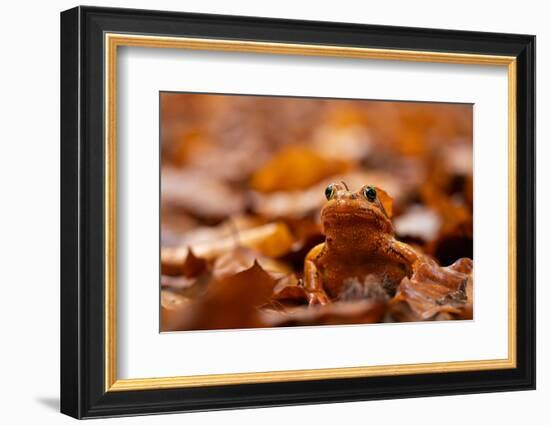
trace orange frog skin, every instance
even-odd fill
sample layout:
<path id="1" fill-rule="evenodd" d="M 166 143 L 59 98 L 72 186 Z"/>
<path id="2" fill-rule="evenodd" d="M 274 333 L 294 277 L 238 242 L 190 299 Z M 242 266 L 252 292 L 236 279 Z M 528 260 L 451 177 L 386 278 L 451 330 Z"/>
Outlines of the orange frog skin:
<path id="1" fill-rule="evenodd" d="M 345 184 L 334 183 L 328 186 L 325 192 L 328 201 L 321 211 L 321 224 L 326 238 L 324 242 L 314 247 L 305 258 L 304 271 L 304 285 L 310 305 L 319 304 L 323 305 L 340 296 L 351 282 L 375 281 L 381 283 L 383 288 L 392 295 L 403 278 L 411 276 L 421 255 L 408 245 L 396 240 L 391 219 L 391 198 L 381 189 L 371 186 L 363 186 L 358 192 L 350 192 Z"/>

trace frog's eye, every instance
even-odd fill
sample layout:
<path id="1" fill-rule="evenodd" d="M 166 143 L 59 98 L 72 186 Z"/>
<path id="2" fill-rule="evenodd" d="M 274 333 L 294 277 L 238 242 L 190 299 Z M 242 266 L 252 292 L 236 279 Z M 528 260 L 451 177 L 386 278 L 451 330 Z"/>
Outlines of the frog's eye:
<path id="1" fill-rule="evenodd" d="M 377 194 L 375 188 L 371 186 L 367 186 L 363 191 L 363 195 L 371 202 L 374 202 L 376 199 Z"/>
<path id="2" fill-rule="evenodd" d="M 332 199 L 334 196 L 336 192 L 334 185 L 330 184 L 332 185 L 328 185 L 325 190 L 325 195 L 327 199 L 328 200 Z"/>

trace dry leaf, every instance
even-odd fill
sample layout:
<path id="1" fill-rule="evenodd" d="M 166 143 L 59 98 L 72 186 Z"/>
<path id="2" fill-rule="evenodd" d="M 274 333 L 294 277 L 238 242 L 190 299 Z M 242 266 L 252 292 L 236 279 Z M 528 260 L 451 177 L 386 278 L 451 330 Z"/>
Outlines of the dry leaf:
<path id="1" fill-rule="evenodd" d="M 195 256 L 195 255 L 192 249 L 188 249 L 185 258 L 180 262 L 161 262 L 161 272 L 163 275 L 174 276 L 183 276 L 189 278 L 196 277 L 203 273 L 207 268 L 207 264 L 206 259 Z"/>
<path id="2" fill-rule="evenodd" d="M 310 307 L 306 306 L 302 307 L 290 308 L 283 311 L 268 310 L 263 312 L 264 321 L 273 326 L 299 326 L 322 325 L 361 324 L 376 323 L 382 320 L 386 309 L 386 303 L 378 299 L 374 300 L 364 300 L 349 302 L 335 302 L 324 306 Z"/>
<path id="3" fill-rule="evenodd" d="M 242 246 L 252 249 L 265 256 L 274 258 L 282 256 L 290 250 L 294 241 L 292 236 L 287 226 L 283 223 L 271 223 L 254 228 L 245 230 L 241 232 L 236 236 L 228 237 L 212 241 L 194 244 L 192 246 L 192 250 L 196 255 L 206 259 L 214 259 L 233 250 L 238 246 Z M 177 247 L 161 247 L 161 262 L 163 266 L 167 268 L 176 267 L 184 262 L 188 254 L 189 246 L 181 246 Z"/>
<path id="4" fill-rule="evenodd" d="M 264 256 L 248 248 L 242 247 L 238 247 L 233 250 L 226 253 L 216 259 L 213 268 L 213 275 L 215 279 L 219 279 L 236 274 L 250 268 L 257 262 L 266 272 L 270 274 L 273 279 L 278 280 L 292 273 L 291 269 L 283 263 Z"/>
<path id="5" fill-rule="evenodd" d="M 189 306 L 189 301 L 186 297 L 168 290 L 161 290 L 160 313 L 160 324 L 162 332 L 177 330 L 177 325 L 183 312 Z"/>
<path id="6" fill-rule="evenodd" d="M 255 190 L 266 193 L 281 191 L 289 191 L 305 189 L 329 176 L 344 172 L 348 166 L 346 162 L 335 159 L 327 159 L 320 155 L 310 148 L 295 145 L 284 148 L 266 164 L 252 175 L 250 186 Z"/>
<path id="7" fill-rule="evenodd" d="M 473 293 L 468 288 L 472 283 L 472 260 L 464 258 L 459 260 L 449 267 L 441 267 L 425 256 L 423 261 L 411 278 L 404 278 L 398 288 L 395 296 L 391 301 L 393 315 L 399 320 L 405 321 L 428 320 L 439 314 L 464 315 L 466 308 L 471 307 L 472 300 L 467 298 Z"/>
<path id="8" fill-rule="evenodd" d="M 176 322 L 175 329 L 182 330 L 231 329 L 264 327 L 268 325 L 261 317 L 258 307 L 266 303 L 271 296 L 275 282 L 273 278 L 261 268 L 257 262 L 252 267 L 235 275 L 211 282 L 204 296 L 192 302 Z"/>
<path id="9" fill-rule="evenodd" d="M 162 204 L 172 208 L 178 208 L 203 219 L 218 220 L 243 212 L 246 206 L 243 192 L 238 190 L 226 183 L 201 172 L 193 171 L 185 171 L 163 166 L 161 174 L 161 200 Z"/>

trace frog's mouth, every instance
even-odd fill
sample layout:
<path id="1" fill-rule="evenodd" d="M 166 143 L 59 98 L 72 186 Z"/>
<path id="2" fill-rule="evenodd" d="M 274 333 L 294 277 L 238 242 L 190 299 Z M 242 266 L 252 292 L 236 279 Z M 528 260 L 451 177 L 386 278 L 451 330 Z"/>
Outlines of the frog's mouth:
<path id="1" fill-rule="evenodd" d="M 381 213 L 369 208 L 355 208 L 334 207 L 323 210 L 321 220 L 323 222 L 327 222 L 346 224 L 352 224 L 357 225 L 359 221 L 364 223 L 367 222 L 385 222 L 386 218 Z"/>

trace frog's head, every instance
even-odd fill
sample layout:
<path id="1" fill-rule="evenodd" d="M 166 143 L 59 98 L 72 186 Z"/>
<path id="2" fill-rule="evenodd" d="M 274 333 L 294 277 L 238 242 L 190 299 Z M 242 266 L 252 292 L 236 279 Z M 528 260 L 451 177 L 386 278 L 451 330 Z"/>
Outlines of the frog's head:
<path id="1" fill-rule="evenodd" d="M 365 185 L 356 192 L 350 191 L 345 182 L 329 184 L 324 192 L 328 201 L 321 211 L 321 221 L 325 235 L 328 237 L 332 236 L 336 238 L 346 232 L 362 233 L 367 232 L 385 233 L 389 234 L 393 233 L 393 227 L 391 222 L 392 206 L 392 199 L 386 192 L 376 186 Z"/>

